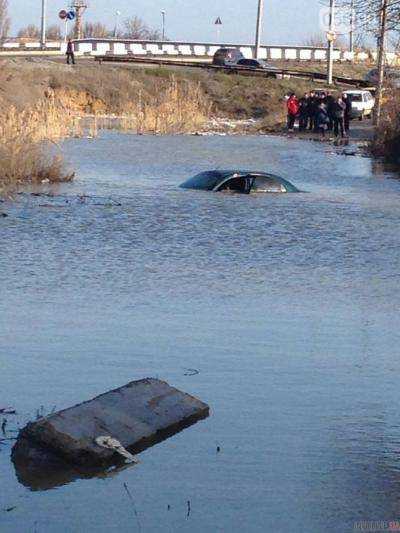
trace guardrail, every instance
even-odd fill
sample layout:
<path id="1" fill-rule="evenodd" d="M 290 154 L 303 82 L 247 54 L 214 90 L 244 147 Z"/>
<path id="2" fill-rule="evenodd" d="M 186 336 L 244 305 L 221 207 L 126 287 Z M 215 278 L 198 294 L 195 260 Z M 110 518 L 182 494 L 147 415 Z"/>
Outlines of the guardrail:
<path id="1" fill-rule="evenodd" d="M 253 68 L 242 66 L 221 66 L 208 63 L 181 61 L 176 61 L 168 59 L 141 58 L 129 56 L 124 57 L 108 55 L 98 56 L 95 58 L 100 64 L 104 62 L 114 63 L 137 64 L 147 64 L 151 65 L 198 68 L 224 72 L 246 76 L 262 77 L 267 78 L 289 78 L 293 77 L 312 80 L 310 81 L 327 81 L 327 74 L 313 71 L 306 71 L 277 68 Z M 333 80 L 335 84 L 346 85 L 366 88 L 371 84 L 366 81 L 361 79 L 356 79 L 340 76 L 334 76 Z"/>
<path id="2" fill-rule="evenodd" d="M 254 51 L 254 45 L 232 43 L 165 41 L 133 40 L 89 38 L 74 41 L 76 54 L 90 56 L 101 56 L 106 54 L 126 56 L 127 55 L 159 57 L 163 56 L 204 59 L 213 57 L 218 48 L 227 47 L 239 49 L 247 59 L 253 57 Z M 327 61 L 327 48 L 321 47 L 278 45 L 263 45 L 260 50 L 259 58 L 271 61 L 279 60 L 296 61 Z M 344 62 L 348 61 L 365 62 L 376 60 L 376 54 L 371 55 L 364 52 L 351 52 L 340 49 L 334 49 L 334 60 Z M 37 52 L 42 50 L 39 42 L 22 43 L 16 42 L 5 42 L 0 47 L 0 53 L 25 52 L 23 53 Z M 61 42 L 47 42 L 45 51 L 65 53 L 67 43 Z M 388 63 L 395 64 L 399 58 L 396 52 L 387 52 L 386 59 Z"/>

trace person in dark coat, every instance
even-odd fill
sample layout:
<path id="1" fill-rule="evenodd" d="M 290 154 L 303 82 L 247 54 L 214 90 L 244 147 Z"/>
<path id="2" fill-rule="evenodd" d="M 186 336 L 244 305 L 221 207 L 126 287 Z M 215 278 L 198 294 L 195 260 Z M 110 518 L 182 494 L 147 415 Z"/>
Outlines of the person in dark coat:
<path id="1" fill-rule="evenodd" d="M 335 99 L 332 94 L 329 91 L 326 96 L 326 102 L 328 117 L 329 118 L 328 129 L 330 131 L 332 131 L 334 127 L 334 109 Z"/>
<path id="2" fill-rule="evenodd" d="M 323 138 L 324 136 L 325 138 L 325 133 L 328 127 L 329 122 L 329 118 L 327 108 L 325 103 L 321 102 L 318 106 L 315 117 L 315 131 L 321 133 Z"/>
<path id="3" fill-rule="evenodd" d="M 299 131 L 305 131 L 307 128 L 308 123 L 309 119 L 309 94 L 305 93 L 303 97 L 299 99 Z"/>
<path id="4" fill-rule="evenodd" d="M 345 103 L 344 124 L 344 129 L 346 133 L 347 134 L 348 134 L 350 127 L 350 123 L 352 107 L 351 100 L 350 96 L 346 93 L 343 93 L 342 96 L 343 102 Z"/>
<path id="5" fill-rule="evenodd" d="M 72 60 L 72 64 L 75 65 L 75 61 L 74 46 L 73 42 L 69 39 L 67 45 L 67 49 L 66 53 L 67 59 L 67 64 L 71 64 L 70 63 Z"/>
<path id="6" fill-rule="evenodd" d="M 315 129 L 316 125 L 316 117 L 318 106 L 318 99 L 316 96 L 314 91 L 311 91 L 309 96 L 308 109 L 308 128 L 311 132 Z"/>
<path id="7" fill-rule="evenodd" d="M 341 137 L 345 137 L 344 121 L 346 105 L 340 96 L 335 102 L 333 107 L 334 123 L 334 135 L 339 137 L 339 131 Z"/>

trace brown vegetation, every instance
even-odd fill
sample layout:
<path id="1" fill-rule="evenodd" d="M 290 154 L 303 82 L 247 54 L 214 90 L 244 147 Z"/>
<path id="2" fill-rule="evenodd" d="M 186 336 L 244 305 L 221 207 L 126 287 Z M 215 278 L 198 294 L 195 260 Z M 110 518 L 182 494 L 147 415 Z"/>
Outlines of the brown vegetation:
<path id="1" fill-rule="evenodd" d="M 65 171 L 62 158 L 58 155 L 50 155 L 46 141 L 54 141 L 61 138 L 72 131 L 76 125 L 76 119 L 66 112 L 63 108 L 52 103 L 41 103 L 31 109 L 20 112 L 13 107 L 3 111 L 0 116 L 0 195 L 17 189 L 20 185 L 28 183 L 34 184 L 47 183 L 54 183 L 72 180 L 74 175 Z"/>
<path id="2" fill-rule="evenodd" d="M 376 130 L 374 140 L 372 144 L 372 151 L 376 156 L 384 158 L 387 162 L 400 164 L 400 90 L 394 90 L 386 93 L 381 115 L 380 123 Z"/>

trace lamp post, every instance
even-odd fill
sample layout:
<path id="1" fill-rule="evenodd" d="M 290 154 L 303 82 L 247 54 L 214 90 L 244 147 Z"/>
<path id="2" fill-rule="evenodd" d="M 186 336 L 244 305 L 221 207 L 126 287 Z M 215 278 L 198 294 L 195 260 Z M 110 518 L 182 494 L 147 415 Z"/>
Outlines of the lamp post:
<path id="1" fill-rule="evenodd" d="M 41 26 L 41 48 L 45 49 L 46 43 L 46 16 L 47 4 L 47 0 L 42 0 L 42 5 Z"/>
<path id="2" fill-rule="evenodd" d="M 165 34 L 166 16 L 166 11 L 162 10 L 161 12 L 162 18 L 162 39 L 164 42 L 165 38 Z"/>
<path id="3" fill-rule="evenodd" d="M 328 40 L 328 48 L 327 83 L 332 86 L 333 83 L 333 64 L 334 46 L 334 42 L 336 38 L 335 29 L 335 0 L 330 0 L 329 23 L 329 30 L 327 34 Z"/>
<path id="4" fill-rule="evenodd" d="M 254 54 L 256 60 L 259 56 L 261 43 L 262 21 L 264 9 L 264 0 L 259 0 L 258 4 L 257 21 L 256 30 L 255 49 Z"/>
<path id="5" fill-rule="evenodd" d="M 115 21 L 114 34 L 114 38 L 117 38 L 118 34 L 118 28 L 119 18 L 121 14 L 121 13 L 118 9 L 115 13 Z"/>

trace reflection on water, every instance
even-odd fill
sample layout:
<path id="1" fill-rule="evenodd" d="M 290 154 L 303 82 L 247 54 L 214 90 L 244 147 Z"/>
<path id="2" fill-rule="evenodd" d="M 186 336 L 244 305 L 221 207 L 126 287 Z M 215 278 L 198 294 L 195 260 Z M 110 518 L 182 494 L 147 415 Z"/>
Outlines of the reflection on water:
<path id="1" fill-rule="evenodd" d="M 395 175 L 364 158 L 339 156 L 318 144 L 274 138 L 248 138 L 141 137 L 108 133 L 95 141 L 71 140 L 64 147 L 80 178 L 74 184 L 57 189 L 58 198 L 20 195 L 14 205 L 3 206 L 10 216 L 1 220 L 0 265 L 1 287 L 0 315 L 2 403 L 19 408 L 18 424 L 24 424 L 42 404 L 48 411 L 72 405 L 134 379 L 155 375 L 211 404 L 213 417 L 140 454 L 141 464 L 108 479 L 80 479 L 57 490 L 31 493 L 17 481 L 7 449 L 0 451 L 0 470 L 3 483 L 0 498 L 0 531 L 83 531 L 130 530 L 137 525 L 122 485 L 126 483 L 132 492 L 143 531 L 351 531 L 356 520 L 391 520 L 399 518 L 399 480 L 398 453 L 400 441 L 398 373 L 399 211 L 400 183 Z M 242 168 L 278 173 L 308 193 L 292 195 L 227 195 L 178 189 L 178 185 L 188 177 L 208 168 Z M 14 506 L 15 511 L 1 514 L 1 509 Z M 191 514 L 187 520 L 187 501 L 191 501 Z M 199 372 L 188 376 L 188 367 Z"/>

